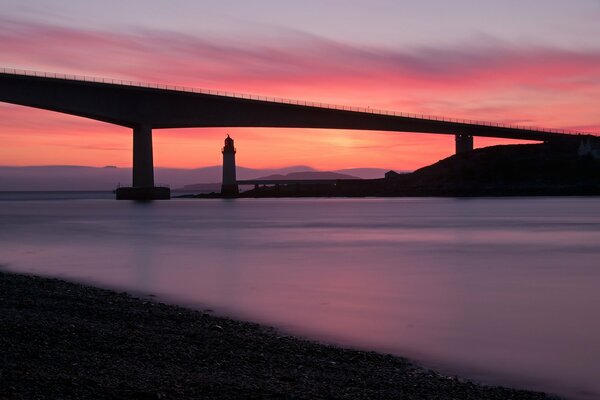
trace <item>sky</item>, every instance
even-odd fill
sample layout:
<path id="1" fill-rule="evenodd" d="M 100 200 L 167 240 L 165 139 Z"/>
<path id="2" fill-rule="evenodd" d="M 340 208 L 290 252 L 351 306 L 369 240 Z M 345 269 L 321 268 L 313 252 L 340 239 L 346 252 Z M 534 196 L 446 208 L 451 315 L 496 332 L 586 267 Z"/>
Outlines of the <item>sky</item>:
<path id="1" fill-rule="evenodd" d="M 245 0 L 129 0 L 96 2 L 57 0 L 0 0 L 0 67 L 104 77 L 212 89 L 416 113 L 600 133 L 600 1 L 596 0 L 413 0 L 321 0 L 317 1 Z M 320 170 L 365 167 L 412 170 L 453 154 L 454 136 L 390 132 L 259 128 L 188 129 L 154 130 L 154 157 L 156 166 L 190 168 L 221 164 L 221 143 L 228 132 L 236 140 L 237 164 L 258 169 L 307 164 Z M 77 117 L 0 103 L 0 166 L 45 165 L 132 166 L 132 136 L 128 129 Z M 476 137 L 475 147 L 516 142 Z"/>

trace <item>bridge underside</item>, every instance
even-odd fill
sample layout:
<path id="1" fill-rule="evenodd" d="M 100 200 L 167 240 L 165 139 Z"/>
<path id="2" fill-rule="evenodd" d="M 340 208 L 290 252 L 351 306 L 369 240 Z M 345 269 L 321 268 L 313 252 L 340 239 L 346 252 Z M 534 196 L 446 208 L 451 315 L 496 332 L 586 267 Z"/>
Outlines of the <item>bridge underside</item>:
<path id="1" fill-rule="evenodd" d="M 152 140 L 152 129 L 195 127 L 263 127 L 341 129 L 409 132 L 456 135 L 456 153 L 469 152 L 473 147 L 473 136 L 478 136 L 541 141 L 572 139 L 571 135 L 545 131 L 512 128 L 488 124 L 469 123 L 385 114 L 286 102 L 269 101 L 202 93 L 188 92 L 117 84 L 0 73 L 0 101 L 80 116 L 131 128 L 133 132 L 133 187 L 141 190 L 130 192 L 146 198 L 154 186 Z M 164 197 L 164 190 L 160 189 L 155 197 Z"/>

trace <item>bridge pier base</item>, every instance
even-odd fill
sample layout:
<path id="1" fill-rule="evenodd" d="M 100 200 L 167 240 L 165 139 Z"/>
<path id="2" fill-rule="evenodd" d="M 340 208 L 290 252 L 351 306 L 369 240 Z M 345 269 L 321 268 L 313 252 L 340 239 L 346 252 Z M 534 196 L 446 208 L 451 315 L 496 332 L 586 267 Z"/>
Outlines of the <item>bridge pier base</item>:
<path id="1" fill-rule="evenodd" d="M 469 135 L 461 134 L 456 134 L 455 137 L 455 141 L 456 145 L 455 150 L 455 154 L 459 154 L 474 150 L 473 149 L 473 136 Z"/>
<path id="2" fill-rule="evenodd" d="M 133 186 L 119 188 L 115 191 L 117 200 L 149 200 L 170 199 L 170 189 L 167 187 L 155 187 L 154 182 L 153 159 L 152 134 L 152 127 L 148 124 L 141 124 L 133 128 Z"/>
<path id="3" fill-rule="evenodd" d="M 152 129 L 150 125 L 142 124 L 133 129 L 133 187 L 139 188 L 146 187 L 154 187 L 153 162 Z"/>

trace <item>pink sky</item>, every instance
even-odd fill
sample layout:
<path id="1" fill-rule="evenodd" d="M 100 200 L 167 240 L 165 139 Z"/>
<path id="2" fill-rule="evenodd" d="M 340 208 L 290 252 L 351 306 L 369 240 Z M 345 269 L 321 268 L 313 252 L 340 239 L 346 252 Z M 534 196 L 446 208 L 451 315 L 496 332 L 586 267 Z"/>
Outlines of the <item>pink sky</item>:
<path id="1" fill-rule="evenodd" d="M 365 39 L 339 38 L 335 29 L 301 30 L 302 22 L 287 16 L 290 26 L 258 26 L 257 18 L 247 17 L 235 33 L 214 29 L 200 33 L 183 22 L 180 31 L 173 27 L 173 17 L 165 17 L 165 26 L 157 25 L 160 7 L 152 14 L 154 23 L 129 25 L 115 17 L 114 26 L 103 24 L 80 26 L 86 11 L 79 9 L 77 16 L 28 11 L 4 0 L 13 10 L 0 18 L 0 66 L 136 80 L 385 109 L 406 112 L 579 130 L 600 133 L 600 50 L 585 40 L 586 29 L 580 36 L 548 34 L 551 39 L 503 37 L 502 31 L 482 32 L 480 27 L 469 36 L 467 30 L 449 31 L 450 40 L 437 32 L 428 40 L 423 27 L 412 43 L 407 39 L 378 43 L 378 36 L 372 32 Z M 259 168 L 301 164 L 323 169 L 359 167 L 376 167 L 406 170 L 422 166 L 453 154 L 453 136 L 335 130 L 232 128 L 224 129 L 155 130 L 155 165 L 188 168 L 219 164 L 223 137 L 229 132 L 236 141 L 239 165 Z M 131 166 L 131 135 L 127 129 L 70 116 L 0 103 L 0 165 L 41 165 L 58 164 Z M 494 139 L 475 138 L 476 147 L 508 142 Z M 222 20 L 236 21 L 231 14 L 212 10 Z M 348 1 L 348 7 L 366 7 Z M 557 16 L 552 26 L 565 21 Z"/>

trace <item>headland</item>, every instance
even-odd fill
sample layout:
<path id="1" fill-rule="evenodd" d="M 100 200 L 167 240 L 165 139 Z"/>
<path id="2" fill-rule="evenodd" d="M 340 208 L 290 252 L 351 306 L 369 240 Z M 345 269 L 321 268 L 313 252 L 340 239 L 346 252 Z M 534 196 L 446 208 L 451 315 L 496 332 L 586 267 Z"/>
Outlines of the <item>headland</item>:
<path id="1" fill-rule="evenodd" d="M 376 179 L 340 179 L 333 182 L 257 185 L 254 189 L 240 193 L 234 196 L 222 196 L 218 193 L 204 194 L 186 197 L 208 198 L 213 197 L 240 197 L 244 198 L 281 197 L 372 197 L 448 196 L 457 197 L 482 196 L 600 196 L 600 158 L 596 153 L 583 151 L 575 140 L 571 143 L 549 143 L 518 145 L 502 145 L 483 148 L 457 154 L 410 173 L 402 173 L 388 172 L 384 178 Z"/>

